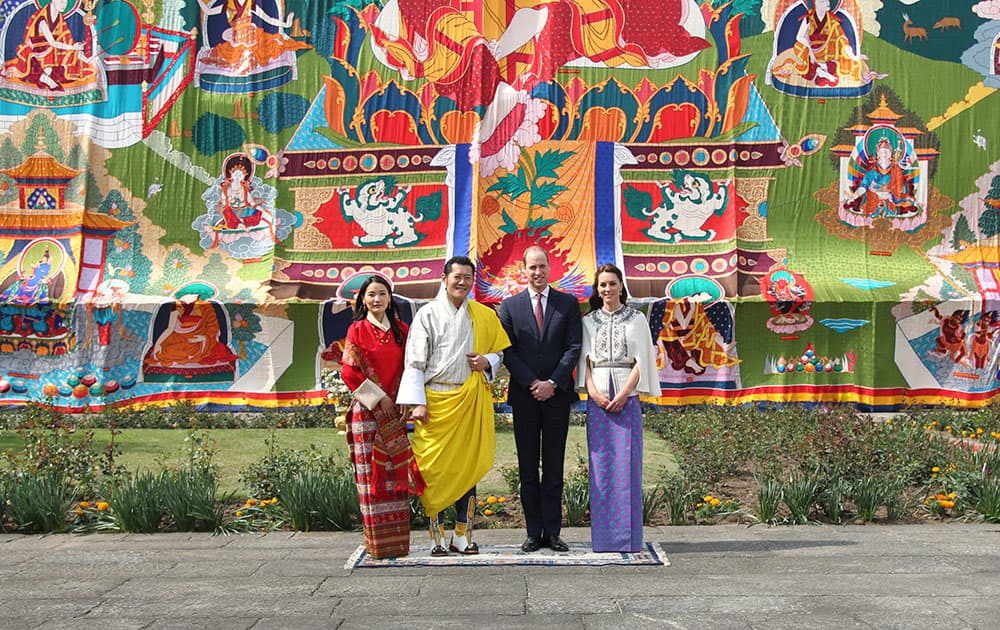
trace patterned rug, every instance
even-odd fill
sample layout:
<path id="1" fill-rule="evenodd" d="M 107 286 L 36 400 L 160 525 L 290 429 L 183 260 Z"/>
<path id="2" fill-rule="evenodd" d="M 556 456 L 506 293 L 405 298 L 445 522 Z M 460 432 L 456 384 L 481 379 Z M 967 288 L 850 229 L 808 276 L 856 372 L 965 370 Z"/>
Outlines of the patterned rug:
<path id="1" fill-rule="evenodd" d="M 650 565 L 669 566 L 669 562 L 659 544 L 646 542 L 641 551 L 636 553 L 594 553 L 589 543 L 568 543 L 569 551 L 560 553 L 545 548 L 533 553 L 524 553 L 518 544 L 497 545 L 480 544 L 480 555 L 466 556 L 455 553 L 445 557 L 432 557 L 428 549 L 423 546 L 411 549 L 411 555 L 398 558 L 380 559 L 370 558 L 362 544 L 345 563 L 345 569 L 393 567 L 462 566 L 508 566 L 512 565 L 565 566 Z"/>

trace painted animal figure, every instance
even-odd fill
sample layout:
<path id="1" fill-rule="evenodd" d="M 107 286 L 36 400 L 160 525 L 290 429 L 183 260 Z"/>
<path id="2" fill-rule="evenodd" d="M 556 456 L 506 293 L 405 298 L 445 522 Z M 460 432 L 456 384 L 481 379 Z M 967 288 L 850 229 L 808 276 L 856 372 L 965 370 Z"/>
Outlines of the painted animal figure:
<path id="1" fill-rule="evenodd" d="M 422 216 L 411 216 L 403 203 L 410 190 L 409 186 L 397 189 L 391 195 L 384 178 L 378 178 L 364 183 L 356 189 L 356 198 L 351 199 L 350 190 L 346 188 L 339 189 L 342 213 L 347 222 L 356 221 L 366 235 L 359 237 L 355 236 L 352 240 L 354 244 L 362 246 L 385 245 L 391 248 L 399 246 L 409 245 L 420 240 L 415 230 L 415 223 L 424 220 Z"/>
<path id="2" fill-rule="evenodd" d="M 905 35 L 904 39 L 908 44 L 913 39 L 922 39 L 926 41 L 928 37 L 926 29 L 923 27 L 916 27 L 912 26 L 912 21 L 906 13 L 903 14 L 904 21 L 903 28 Z"/>
<path id="3" fill-rule="evenodd" d="M 986 137 L 982 135 L 982 130 L 977 128 L 977 132 L 973 136 L 973 141 L 976 146 L 983 151 L 987 151 L 987 141 Z"/>
<path id="4" fill-rule="evenodd" d="M 961 30 L 961 23 L 960 18 L 956 17 L 944 17 L 932 26 L 933 29 L 939 29 L 944 30 L 953 27 Z"/>
<path id="5" fill-rule="evenodd" d="M 645 216 L 652 217 L 652 223 L 645 233 L 652 238 L 671 243 L 683 240 L 709 240 L 715 237 L 715 231 L 702 228 L 712 215 L 721 216 L 725 211 L 728 200 L 728 189 L 723 185 L 716 184 L 704 176 L 688 172 L 681 172 L 673 182 L 658 182 L 664 201 L 650 211 L 642 211 Z"/>

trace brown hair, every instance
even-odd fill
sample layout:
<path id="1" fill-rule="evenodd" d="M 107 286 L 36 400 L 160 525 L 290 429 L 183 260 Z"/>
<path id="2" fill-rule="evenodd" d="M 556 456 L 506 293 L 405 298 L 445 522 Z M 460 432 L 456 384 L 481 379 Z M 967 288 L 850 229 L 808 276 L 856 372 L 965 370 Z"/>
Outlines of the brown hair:
<path id="1" fill-rule="evenodd" d="M 621 284 L 621 301 L 623 305 L 627 303 L 628 295 L 625 285 L 622 271 L 616 266 L 610 263 L 606 263 L 599 266 L 595 272 L 592 288 L 592 294 L 589 299 L 589 303 L 591 310 L 595 310 L 600 309 L 603 305 L 603 301 L 598 292 L 598 279 L 601 273 L 612 273 L 617 276 Z"/>

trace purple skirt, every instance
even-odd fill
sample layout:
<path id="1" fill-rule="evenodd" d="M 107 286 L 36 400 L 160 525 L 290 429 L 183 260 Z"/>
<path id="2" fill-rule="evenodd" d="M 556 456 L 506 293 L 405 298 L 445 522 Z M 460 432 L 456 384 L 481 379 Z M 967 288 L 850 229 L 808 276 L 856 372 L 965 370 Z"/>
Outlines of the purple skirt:
<path id="1" fill-rule="evenodd" d="M 636 552 L 641 551 L 643 540 L 642 505 L 642 465 L 643 439 L 641 406 L 637 395 L 629 398 L 621 412 L 610 414 L 588 399 L 587 406 L 587 434 L 589 458 L 592 547 L 595 552 Z"/>

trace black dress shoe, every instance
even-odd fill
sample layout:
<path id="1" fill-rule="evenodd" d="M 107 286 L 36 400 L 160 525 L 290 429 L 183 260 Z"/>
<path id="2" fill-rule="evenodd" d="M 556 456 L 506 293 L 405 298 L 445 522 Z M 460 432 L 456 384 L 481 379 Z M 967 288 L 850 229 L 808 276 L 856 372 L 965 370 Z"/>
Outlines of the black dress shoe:
<path id="1" fill-rule="evenodd" d="M 565 552 L 569 551 L 568 545 L 558 536 L 553 536 L 548 540 L 548 545 L 551 550 L 558 552 Z"/>
<path id="2" fill-rule="evenodd" d="M 541 548 L 541 544 L 538 538 L 532 536 L 528 536 L 521 546 L 522 551 L 529 553 L 537 551 Z"/>

